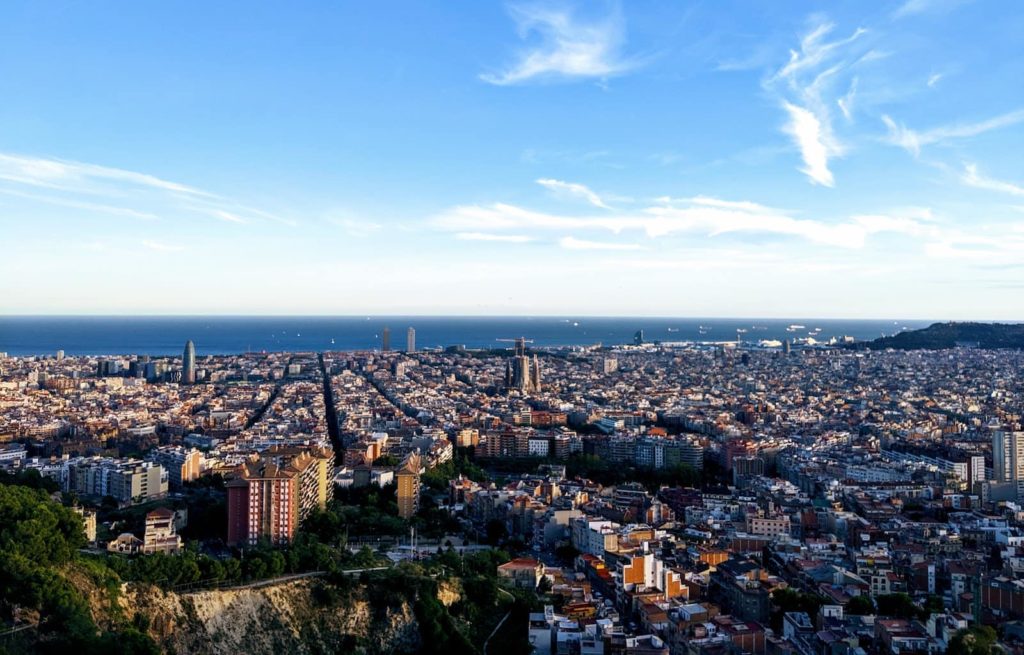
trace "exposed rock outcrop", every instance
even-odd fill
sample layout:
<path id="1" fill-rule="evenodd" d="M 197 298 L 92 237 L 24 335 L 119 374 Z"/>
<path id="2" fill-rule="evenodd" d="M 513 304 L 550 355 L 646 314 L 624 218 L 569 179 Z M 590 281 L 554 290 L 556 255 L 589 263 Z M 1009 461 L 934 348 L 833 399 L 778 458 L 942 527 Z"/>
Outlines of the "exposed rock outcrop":
<path id="1" fill-rule="evenodd" d="M 319 582 L 308 579 L 255 588 L 200 591 L 180 594 L 163 591 L 150 585 L 125 585 L 119 597 L 119 605 L 126 618 L 140 615 L 150 634 L 167 652 L 184 654 L 285 653 L 303 654 L 347 652 L 371 655 L 415 652 L 420 644 L 419 625 L 408 601 L 389 607 L 373 607 L 360 587 L 342 599 L 330 603 L 316 602 L 314 588 Z M 457 600 L 457 591 L 448 590 L 449 600 Z"/>

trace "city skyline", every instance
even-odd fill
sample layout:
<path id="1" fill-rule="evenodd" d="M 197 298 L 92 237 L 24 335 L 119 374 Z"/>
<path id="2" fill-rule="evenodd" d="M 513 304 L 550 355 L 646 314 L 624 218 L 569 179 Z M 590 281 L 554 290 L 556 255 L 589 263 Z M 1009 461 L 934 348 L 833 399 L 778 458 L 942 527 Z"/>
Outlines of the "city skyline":
<path id="1" fill-rule="evenodd" d="M 320 5 L 239 10 L 239 5 L 122 8 L 119 12 L 15 2 L 0 10 L 5 105 L 0 113 L 0 223 L 9 246 L 0 265 L 1 314 L 495 316 L 706 316 L 1023 320 L 1024 184 L 1016 159 L 1024 142 L 1024 59 L 1017 45 L 1024 11 L 1010 3 L 913 0 L 894 4 L 843 2 L 827 6 L 730 3 L 687 7 L 646 3 L 498 3 L 465 7 L 403 5 L 400 14 L 380 7 Z"/>
<path id="2" fill-rule="evenodd" d="M 491 2 L 45 2 L 0 2 L 0 468 L 0 653 L 443 653 L 447 655 L 1024 655 L 1024 167 L 1024 4 L 1010 0 L 495 0 Z"/>

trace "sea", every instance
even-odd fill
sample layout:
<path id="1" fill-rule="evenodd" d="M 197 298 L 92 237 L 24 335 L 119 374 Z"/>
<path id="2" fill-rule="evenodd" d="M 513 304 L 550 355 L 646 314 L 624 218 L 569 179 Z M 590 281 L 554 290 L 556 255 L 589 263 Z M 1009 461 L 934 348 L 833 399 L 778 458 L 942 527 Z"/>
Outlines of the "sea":
<path id="1" fill-rule="evenodd" d="M 472 317 L 410 316 L 0 316 L 0 351 L 12 356 L 51 355 L 61 349 L 68 355 L 179 355 L 187 339 L 194 341 L 198 355 L 229 354 L 266 351 L 343 351 L 380 349 L 384 327 L 389 328 L 391 349 L 405 350 L 408 327 L 414 328 L 417 349 L 463 346 L 467 348 L 500 348 L 512 346 L 508 340 L 523 336 L 538 347 L 617 345 L 633 343 L 635 333 L 642 331 L 646 342 L 703 342 L 780 340 L 813 337 L 818 341 L 847 336 L 864 341 L 906 330 L 926 327 L 935 321 L 805 319 L 594 317 Z"/>

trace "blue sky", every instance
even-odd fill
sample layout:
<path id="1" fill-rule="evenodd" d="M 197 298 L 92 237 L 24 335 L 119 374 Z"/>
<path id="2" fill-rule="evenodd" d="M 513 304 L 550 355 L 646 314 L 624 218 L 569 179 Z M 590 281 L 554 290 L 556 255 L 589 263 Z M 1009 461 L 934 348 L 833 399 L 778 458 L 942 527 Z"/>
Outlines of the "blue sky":
<path id="1" fill-rule="evenodd" d="M 100 2 L 6 2 L 0 8 L 0 294 L 1 313 L 505 314 L 1024 319 L 1024 6 L 1015 1 L 911 0 L 904 2 L 751 2 L 496 3 L 476 2 L 114 3 Z"/>

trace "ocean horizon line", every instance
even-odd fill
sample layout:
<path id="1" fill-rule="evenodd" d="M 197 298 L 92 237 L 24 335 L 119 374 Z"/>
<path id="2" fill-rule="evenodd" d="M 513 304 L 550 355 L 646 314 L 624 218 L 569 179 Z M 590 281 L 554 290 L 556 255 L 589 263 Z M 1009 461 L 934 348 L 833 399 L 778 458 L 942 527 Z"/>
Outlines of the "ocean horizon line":
<path id="1" fill-rule="evenodd" d="M 457 345 L 471 349 L 492 348 L 509 339 L 519 337 L 531 338 L 537 347 L 609 346 L 646 342 L 730 342 L 763 343 L 786 340 L 811 344 L 847 339 L 865 340 L 926 327 L 933 322 L 909 319 L 747 318 L 678 317 L 492 316 L 357 315 L 353 316 L 239 315 L 62 315 L 28 316 L 0 316 L 0 351 L 13 355 L 37 355 L 62 350 L 67 354 L 95 355 L 132 353 L 179 354 L 186 340 L 194 341 L 198 352 L 205 354 L 234 354 L 247 352 L 330 351 L 368 351 L 383 348 L 386 340 L 394 350 L 442 348 Z"/>
<path id="2" fill-rule="evenodd" d="M 657 320 L 682 320 L 759 321 L 813 320 L 824 321 L 859 321 L 868 322 L 891 321 L 937 322 L 1022 323 L 1024 319 L 990 318 L 946 318 L 895 316 L 836 316 L 788 315 L 768 316 L 746 315 L 683 315 L 661 314 L 588 314 L 584 313 L 532 314 L 465 314 L 367 313 L 330 314 L 324 313 L 289 313 L 285 314 L 265 313 L 37 313 L 0 313 L 0 320 L 11 319 L 192 319 L 205 318 L 229 319 L 286 318 L 317 319 L 385 319 L 390 318 L 413 319 L 461 319 L 484 320 L 494 319 L 517 320 L 540 319 L 571 319 L 620 320 L 636 319 Z"/>

